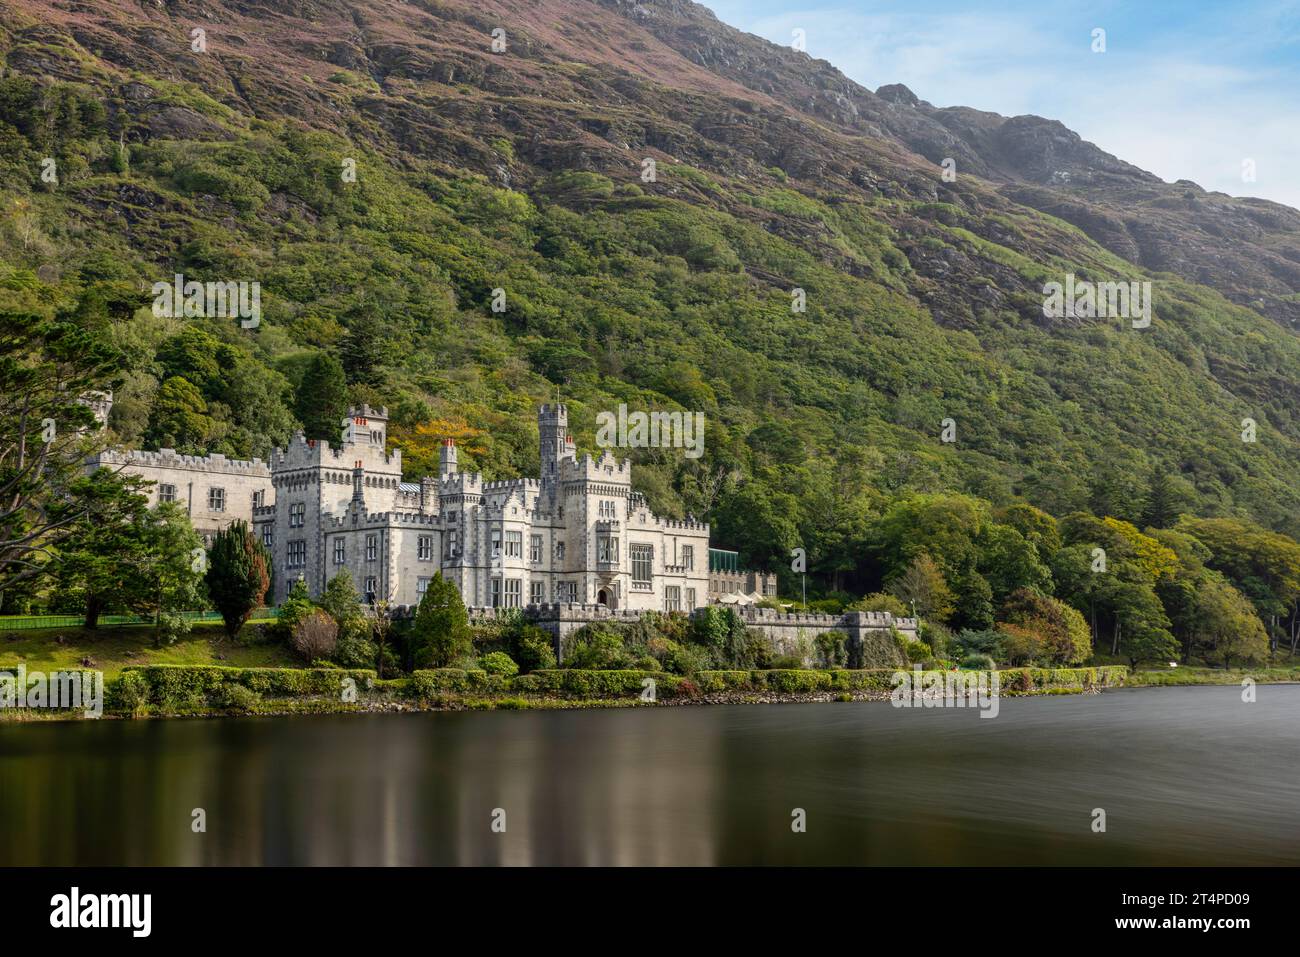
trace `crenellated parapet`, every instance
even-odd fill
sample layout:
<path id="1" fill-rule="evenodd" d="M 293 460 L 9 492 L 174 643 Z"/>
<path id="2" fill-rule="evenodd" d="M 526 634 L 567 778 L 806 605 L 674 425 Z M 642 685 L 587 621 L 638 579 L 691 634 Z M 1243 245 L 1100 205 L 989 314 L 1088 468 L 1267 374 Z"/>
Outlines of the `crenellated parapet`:
<path id="1" fill-rule="evenodd" d="M 248 460 L 231 459 L 220 453 L 203 456 L 181 454 L 170 448 L 165 448 L 155 451 L 110 449 L 100 452 L 89 461 L 91 465 L 176 469 L 203 473 L 244 475 L 269 478 L 271 474 L 271 468 L 259 458 Z"/>

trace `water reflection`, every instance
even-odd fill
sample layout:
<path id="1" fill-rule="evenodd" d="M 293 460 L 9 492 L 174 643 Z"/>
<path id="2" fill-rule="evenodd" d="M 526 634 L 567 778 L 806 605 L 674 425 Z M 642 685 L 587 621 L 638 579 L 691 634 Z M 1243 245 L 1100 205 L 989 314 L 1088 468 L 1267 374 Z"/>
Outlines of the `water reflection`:
<path id="1" fill-rule="evenodd" d="M 476 713 L 0 726 L 0 864 L 685 865 L 738 864 L 1259 864 L 1300 862 L 1300 836 L 1292 823 L 1300 798 L 1300 686 L 1261 687 L 1257 704 L 1243 704 L 1235 687 L 1110 692 L 1103 696 L 1007 700 L 996 720 L 980 720 L 975 710 L 897 710 L 881 704 L 794 705 L 609 711 Z M 1108 831 L 1097 835 L 1089 828 L 1093 807 L 1106 808 Z M 807 812 L 807 833 L 791 832 L 793 809 Z M 206 811 L 206 834 L 190 829 L 195 808 Z M 506 833 L 492 832 L 494 809 L 505 811 Z"/>

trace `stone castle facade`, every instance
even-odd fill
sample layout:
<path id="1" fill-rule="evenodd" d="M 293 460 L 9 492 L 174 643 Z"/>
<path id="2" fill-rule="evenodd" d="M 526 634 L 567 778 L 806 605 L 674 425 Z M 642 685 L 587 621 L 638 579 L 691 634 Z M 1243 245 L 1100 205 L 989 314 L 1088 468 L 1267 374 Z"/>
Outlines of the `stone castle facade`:
<path id="1" fill-rule="evenodd" d="M 473 616 L 491 615 L 494 609 L 527 608 L 529 617 L 560 639 L 581 625 L 602 621 L 633 621 L 646 611 L 692 611 L 712 602 L 735 603 L 747 625 L 763 632 L 783 652 L 803 648 L 810 636 L 836 630 L 861 643 L 868 634 L 896 630 L 915 639 L 918 622 L 881 613 L 852 613 L 840 616 L 781 613 L 736 599 L 776 597 L 776 575 L 741 570 L 735 552 L 709 548 L 708 524 L 657 517 L 631 486 L 631 465 L 605 452 L 598 458 L 576 455 L 564 404 L 544 405 L 538 410 L 540 476 L 485 483 L 480 474 L 460 471 L 456 446 L 448 439 L 441 447 L 439 473 L 411 484 L 402 480 L 401 451 L 386 451 L 388 410 L 362 406 L 344 419 L 341 445 L 294 436 L 287 449 L 276 449 L 269 463 L 159 451 L 107 450 L 88 462 L 146 478 L 152 502 L 176 501 L 206 541 L 236 520 L 245 520 L 273 556 L 276 590 L 266 604 L 279 604 L 298 579 L 318 598 L 328 581 L 345 569 L 363 598 L 388 601 L 399 614 L 411 614 L 436 571 L 455 583 Z M 95 413 L 106 422 L 112 396 Z"/>
<path id="2" fill-rule="evenodd" d="M 237 519 L 246 520 L 273 556 L 277 584 L 267 603 L 279 603 L 299 578 L 316 597 L 336 574 L 347 569 L 361 595 L 405 606 L 417 605 L 436 571 L 455 583 L 468 607 L 505 608 L 558 603 L 592 604 L 619 611 L 689 611 L 708 602 L 709 525 L 658 517 L 631 487 L 631 465 L 606 451 L 598 458 L 576 455 L 564 404 L 539 408 L 541 475 L 487 483 L 480 474 L 460 471 L 456 446 L 448 439 L 441 448 L 439 475 L 403 483 L 400 450 L 387 451 L 387 409 L 355 408 L 345 421 L 341 445 L 295 437 L 286 449 L 276 449 L 269 463 L 178 455 L 174 452 L 107 451 L 89 463 L 127 471 L 153 481 L 152 500 L 180 502 L 205 539 Z"/>

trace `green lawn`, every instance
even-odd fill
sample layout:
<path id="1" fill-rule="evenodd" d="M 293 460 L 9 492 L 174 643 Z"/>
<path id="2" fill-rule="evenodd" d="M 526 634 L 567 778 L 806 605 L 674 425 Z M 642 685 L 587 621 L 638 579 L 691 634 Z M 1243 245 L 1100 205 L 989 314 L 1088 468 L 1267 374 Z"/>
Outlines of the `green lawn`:
<path id="1" fill-rule="evenodd" d="M 88 658 L 93 668 L 104 672 L 106 678 L 115 678 L 124 667 L 157 664 L 200 665 L 212 664 L 236 667 L 302 667 L 301 663 L 279 644 L 244 645 L 227 638 L 219 622 L 195 623 L 190 635 L 170 646 L 153 648 L 153 629 L 148 626 L 113 627 L 90 631 L 83 628 L 55 628 L 6 633 L 0 630 L 0 668 L 24 664 L 28 670 L 50 671 L 83 667 L 82 660 Z M 253 628 L 255 623 L 248 623 L 246 630 Z"/>

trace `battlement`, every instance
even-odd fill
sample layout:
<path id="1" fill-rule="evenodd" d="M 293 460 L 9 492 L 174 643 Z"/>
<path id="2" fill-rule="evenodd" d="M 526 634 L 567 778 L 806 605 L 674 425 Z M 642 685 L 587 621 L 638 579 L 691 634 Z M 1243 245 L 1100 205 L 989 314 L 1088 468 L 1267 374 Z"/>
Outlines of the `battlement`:
<path id="1" fill-rule="evenodd" d="M 680 520 L 668 518 L 662 518 L 655 516 L 654 526 L 667 530 L 707 534 L 709 530 L 709 523 L 687 520 Z"/>
<path id="2" fill-rule="evenodd" d="M 533 490 L 540 491 L 542 483 L 540 479 L 526 478 L 516 478 L 482 483 L 482 492 L 525 490 Z"/>
<path id="3" fill-rule="evenodd" d="M 567 482 L 577 481 L 622 484 L 631 484 L 631 459 L 619 460 L 606 449 L 595 460 L 589 453 L 575 459 L 565 459 L 561 461 L 561 480 Z"/>
<path id="4" fill-rule="evenodd" d="M 248 460 L 230 459 L 220 453 L 204 456 L 179 454 L 174 449 L 164 448 L 156 451 L 111 449 L 102 451 L 90 459 L 90 465 L 111 465 L 179 469 L 220 474 L 239 474 L 260 477 L 269 477 L 271 473 L 269 466 L 259 458 Z"/>
<path id="5" fill-rule="evenodd" d="M 321 517 L 331 530 L 343 530 L 358 527 L 381 527 L 391 525 L 429 527 L 439 527 L 441 518 L 417 512 L 408 512 L 388 511 L 390 512 L 368 513 L 359 517 L 355 527 L 352 521 L 352 516 L 349 511 L 340 517 L 327 513 Z"/>
<path id="6" fill-rule="evenodd" d="M 372 468 L 380 467 L 401 473 L 401 449 L 386 452 L 368 444 L 349 442 L 337 446 L 324 440 L 307 439 L 301 431 L 293 436 L 287 448 L 275 448 L 270 466 L 275 470 L 327 467 L 351 470 L 359 457 Z"/>

